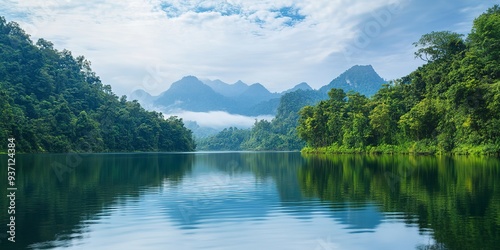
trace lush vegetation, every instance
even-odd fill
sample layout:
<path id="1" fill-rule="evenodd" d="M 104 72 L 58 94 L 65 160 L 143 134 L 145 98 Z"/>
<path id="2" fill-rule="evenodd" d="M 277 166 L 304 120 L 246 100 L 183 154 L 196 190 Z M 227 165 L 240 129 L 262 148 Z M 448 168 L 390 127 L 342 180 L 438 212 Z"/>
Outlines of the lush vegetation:
<path id="1" fill-rule="evenodd" d="M 427 34 L 414 44 L 417 48 L 416 57 L 423 59 L 427 63 L 407 76 L 387 84 L 371 98 L 352 92 L 346 93 L 339 89 L 332 89 L 329 93 L 329 99 L 322 101 L 315 106 L 307 106 L 301 110 L 298 131 L 299 136 L 307 142 L 306 152 L 395 152 L 477 154 L 499 154 L 500 148 L 500 7 L 496 5 L 474 20 L 472 31 L 465 39 L 461 34 L 446 31 Z"/>
<path id="2" fill-rule="evenodd" d="M 325 202 L 331 202 L 333 211 L 342 206 L 359 208 L 368 204 L 380 204 L 379 209 L 392 217 L 396 215 L 409 226 L 417 226 L 422 233 L 431 231 L 435 242 L 430 245 L 421 245 L 416 249 L 496 249 L 500 238 L 498 231 L 500 227 L 500 189 L 497 183 L 500 176 L 498 157 L 442 156 L 338 155 L 307 155 L 305 164 L 298 169 L 297 178 L 305 197 L 318 198 Z M 366 218 L 355 217 L 354 221 L 359 222 Z"/>
<path id="3" fill-rule="evenodd" d="M 66 238 L 73 233 L 79 234 L 85 233 L 86 227 L 81 226 L 83 220 L 96 217 L 104 208 L 116 205 L 121 202 L 124 196 L 135 200 L 142 195 L 141 188 L 158 188 L 165 184 L 175 186 L 182 182 L 183 176 L 191 171 L 194 155 L 190 154 L 161 154 L 156 153 L 134 154 L 118 154 L 91 154 L 73 157 L 76 154 L 51 154 L 47 156 L 39 154 L 26 154 L 16 156 L 17 175 L 23 177 L 15 179 L 18 190 L 16 196 L 20 205 L 16 212 L 16 235 L 22 235 L 21 239 L 14 244 L 7 245 L 7 239 L 3 238 L 0 244 L 1 249 L 24 249 L 35 248 L 29 244 L 40 243 L 36 248 L 53 248 L 62 246 L 59 240 L 61 235 Z M 7 180 L 7 167 L 0 169 L 0 178 Z M 0 207 L 5 208 L 9 207 L 7 199 L 0 199 Z M 0 220 L 3 222 L 8 220 L 8 213 L 1 213 Z M 7 155 L 0 155 L 1 162 L 7 162 Z M 0 195 L 4 196 L 8 195 L 7 189 L 0 190 Z"/>
<path id="4" fill-rule="evenodd" d="M 110 86 L 102 84 L 99 78 L 91 69 L 90 62 L 82 56 L 74 57 L 69 50 L 59 51 L 53 48 L 53 44 L 41 38 L 34 44 L 16 22 L 8 22 L 0 16 L 0 138 L 14 137 L 16 141 L 16 150 L 23 152 L 68 152 L 72 151 L 85 152 L 120 151 L 193 151 L 195 146 L 190 131 L 184 127 L 182 120 L 172 117 L 165 119 L 161 113 L 145 111 L 136 101 L 127 101 L 125 96 L 119 97 L 113 93 Z M 5 151 L 8 143 L 0 143 L 0 151 Z"/>
<path id="5" fill-rule="evenodd" d="M 231 151 L 237 151 L 244 150 L 241 145 L 248 139 L 250 134 L 250 130 L 246 129 L 239 129 L 235 127 L 231 127 L 224 129 L 220 132 L 210 137 L 199 140 L 197 144 L 197 149 L 199 150 L 220 151 L 224 150 Z"/>
<path id="6" fill-rule="evenodd" d="M 203 150 L 299 150 L 305 146 L 305 142 L 297 136 L 296 129 L 298 122 L 298 111 L 303 107 L 307 105 L 312 105 L 325 98 L 325 95 L 318 91 L 306 90 L 299 90 L 287 93 L 281 97 L 276 116 L 272 121 L 263 120 L 257 121 L 251 129 L 245 130 L 234 128 L 228 128 L 213 136 L 202 139 L 198 142 L 198 149 Z"/>

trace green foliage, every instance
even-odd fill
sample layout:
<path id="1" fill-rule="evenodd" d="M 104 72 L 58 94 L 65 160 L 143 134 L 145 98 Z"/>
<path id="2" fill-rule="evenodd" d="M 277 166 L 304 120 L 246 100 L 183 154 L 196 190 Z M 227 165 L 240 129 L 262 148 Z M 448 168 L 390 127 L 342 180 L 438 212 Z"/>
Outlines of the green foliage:
<path id="1" fill-rule="evenodd" d="M 370 202 L 381 205 L 377 207 L 380 211 L 404 213 L 405 222 L 419 227 L 419 231 L 432 231 L 434 245 L 424 246 L 420 245 L 416 249 L 497 249 L 500 238 L 498 231 L 500 224 L 499 201 L 500 189 L 498 183 L 500 175 L 498 159 L 493 157 L 401 156 L 320 155 L 307 155 L 306 162 L 298 171 L 297 175 L 304 197 L 319 199 L 324 202 L 330 202 L 336 206 L 363 204 Z"/>
<path id="2" fill-rule="evenodd" d="M 62 235 L 69 235 L 76 232 L 83 232 L 79 226 L 82 220 L 99 213 L 105 207 L 110 207 L 116 203 L 116 199 L 125 195 L 137 198 L 141 196 L 140 188 L 149 187 L 160 187 L 166 183 L 173 186 L 179 185 L 182 181 L 184 176 L 191 171 L 195 158 L 194 154 L 165 154 L 161 153 L 127 154 L 89 154 L 82 157 L 75 154 L 51 154 L 47 155 L 33 154 L 16 155 L 19 178 L 16 178 L 16 198 L 23 201 L 22 209 L 16 209 L 16 234 L 25 235 L 22 240 L 16 241 L 15 246 L 3 247 L 7 241 L 2 239 L 2 249 L 28 249 L 33 244 L 40 242 L 48 242 L 44 247 L 51 248 L 57 247 L 56 239 Z M 0 169 L 0 176 L 3 180 L 7 180 L 7 167 Z M 1 199 L 0 206 L 5 208 L 9 206 L 6 199 Z M 8 214 L 4 213 L 0 215 L 1 221 L 6 221 Z M 7 162 L 7 155 L 0 155 L 1 162 Z M 5 189 L 0 191 L 0 195 L 5 196 L 9 193 Z M 48 227 L 43 225 L 54 225 Z"/>
<path id="3" fill-rule="evenodd" d="M 234 127 L 229 127 L 231 128 L 226 128 L 222 131 L 213 136 L 200 140 L 197 145 L 197 150 L 221 150 L 234 151 L 238 151 L 244 149 L 240 146 L 249 138 L 250 134 L 250 130 L 239 129 Z"/>
<path id="4" fill-rule="evenodd" d="M 471 54 L 479 58 L 482 68 L 481 66 L 483 76 L 489 79 L 498 79 L 500 76 L 500 65 L 497 63 L 500 59 L 500 7 L 497 5 L 489 9 L 483 14 L 474 20 L 473 28 L 468 38 L 471 46 Z"/>
<path id="5" fill-rule="evenodd" d="M 413 43 L 415 47 L 420 47 L 415 54 L 415 56 L 423 60 L 430 62 L 437 60 L 449 58 L 453 55 L 462 52 L 465 48 L 465 44 L 462 38 L 463 35 L 456 33 L 448 31 L 443 31 L 439 32 L 432 32 L 428 34 L 423 35 L 418 42 Z"/>
<path id="6" fill-rule="evenodd" d="M 102 84 L 99 78 L 91 69 L 91 63 L 82 56 L 74 58 L 69 50 L 57 51 L 50 42 L 40 38 L 35 45 L 17 23 L 7 21 L 0 16 L 0 138 L 14 137 L 16 141 L 16 150 L 22 152 L 74 152 L 147 151 L 192 151 L 195 147 L 190 131 L 185 128 L 181 119 L 174 117 L 165 120 L 161 113 L 145 111 L 137 102 L 126 101 L 126 97 L 119 98 L 111 90 L 111 86 Z M 6 143 L 0 143 L 0 151 L 5 149 Z"/>
<path id="7" fill-rule="evenodd" d="M 277 111 L 276 117 L 271 121 L 262 120 L 256 121 L 253 127 L 249 130 L 241 130 L 234 128 L 225 129 L 216 135 L 198 141 L 199 146 L 198 149 L 207 150 L 299 150 L 306 144 L 298 137 L 296 128 L 298 124 L 299 115 L 299 111 L 303 106 L 315 104 L 326 96 L 318 91 L 304 90 L 298 90 L 286 94 L 282 96 Z"/>
<path id="8" fill-rule="evenodd" d="M 342 91 L 333 89 L 329 93 L 330 99 L 315 106 L 301 109 L 298 128 L 299 136 L 307 142 L 308 147 L 303 151 L 324 153 L 339 152 L 403 153 L 444 154 L 448 153 L 463 154 L 500 154 L 500 140 L 500 38 L 500 8 L 496 5 L 474 20 L 473 29 L 464 42 L 461 35 L 446 31 L 427 34 L 413 45 L 419 47 L 416 55 L 428 62 L 409 75 L 386 85 L 368 100 L 360 95 L 348 95 L 346 101 L 342 95 Z"/>

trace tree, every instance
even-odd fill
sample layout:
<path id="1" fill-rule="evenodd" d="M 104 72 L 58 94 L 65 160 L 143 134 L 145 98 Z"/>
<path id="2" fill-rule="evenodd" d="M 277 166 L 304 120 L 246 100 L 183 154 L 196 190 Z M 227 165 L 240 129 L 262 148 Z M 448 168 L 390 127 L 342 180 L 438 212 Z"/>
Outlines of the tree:
<path id="1" fill-rule="evenodd" d="M 464 35 L 453 32 L 447 31 L 443 31 L 439 32 L 432 32 L 428 34 L 423 35 L 417 43 L 416 41 L 413 45 L 419 48 L 415 54 L 415 56 L 425 61 L 430 62 L 438 60 L 446 59 L 450 59 L 452 56 L 465 50 L 466 46 L 462 38 Z"/>
<path id="2" fill-rule="evenodd" d="M 376 105 L 374 109 L 370 113 L 369 118 L 371 127 L 374 132 L 376 137 L 379 138 L 378 142 L 382 144 L 386 143 L 389 144 L 393 141 L 390 140 L 391 136 L 392 129 L 391 122 L 391 112 L 390 107 L 387 103 L 383 102 Z"/>
<path id="3" fill-rule="evenodd" d="M 496 5 L 475 19 L 472 31 L 464 42 L 461 34 L 445 31 L 426 34 L 414 44 L 418 48 L 415 55 L 427 62 L 405 77 L 384 85 L 371 99 L 365 99 L 359 95 L 348 93 L 346 102 L 342 92 L 336 90 L 329 93 L 329 100 L 303 110 L 299 119 L 299 134 L 312 147 L 327 147 L 343 152 L 347 149 L 362 149 L 394 152 L 395 148 L 405 152 L 439 152 L 467 154 L 471 153 L 500 154 L 500 116 L 498 111 L 500 107 L 499 87 L 500 75 L 500 7 Z"/>
<path id="4" fill-rule="evenodd" d="M 16 137 L 16 152 L 64 152 L 77 151 L 81 152 L 110 151 L 192 151 L 196 147 L 191 132 L 185 128 L 181 120 L 175 117 L 166 120 L 160 113 L 147 111 L 136 102 L 128 102 L 124 96 L 120 99 L 113 93 L 109 85 L 103 85 L 99 78 L 91 68 L 91 63 L 82 56 L 75 58 L 69 50 L 57 51 L 49 40 L 40 39 L 34 45 L 28 35 L 14 22 L 7 23 L 4 18 L 0 17 L 0 125 L 0 135 Z M 5 149 L 5 144 L 0 144 L 0 150 Z"/>
<path id="5" fill-rule="evenodd" d="M 486 76 L 489 80 L 500 78 L 500 5 L 495 5 L 487 10 L 486 12 L 474 20 L 472 30 L 468 37 L 468 41 L 471 45 L 471 55 L 479 59 L 482 63 L 482 75 Z"/>

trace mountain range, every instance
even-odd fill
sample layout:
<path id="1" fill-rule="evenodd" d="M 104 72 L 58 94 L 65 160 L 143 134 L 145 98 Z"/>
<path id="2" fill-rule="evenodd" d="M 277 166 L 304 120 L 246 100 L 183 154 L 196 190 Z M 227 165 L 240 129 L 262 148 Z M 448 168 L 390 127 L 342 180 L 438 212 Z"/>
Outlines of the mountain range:
<path id="1" fill-rule="evenodd" d="M 201 80 L 194 76 L 186 76 L 172 84 L 170 88 L 158 96 L 153 96 L 143 90 L 137 90 L 132 93 L 130 97 L 140 102 L 143 106 L 152 108 L 153 107 L 159 108 L 166 112 L 180 110 L 199 112 L 218 111 L 224 111 L 229 113 L 252 116 L 263 115 L 275 115 L 282 95 L 299 90 L 307 90 L 318 91 L 325 94 L 325 100 L 327 97 L 326 93 L 333 88 L 342 88 L 345 92 L 352 91 L 356 91 L 367 96 L 373 95 L 385 82 L 375 71 L 371 65 L 359 66 L 361 65 L 355 65 L 330 82 L 329 84 L 322 87 L 318 90 L 313 90 L 307 83 L 303 82 L 298 84 L 292 88 L 280 93 L 272 93 L 260 83 L 255 83 L 250 85 L 240 81 L 230 84 L 224 82 L 220 80 Z"/>

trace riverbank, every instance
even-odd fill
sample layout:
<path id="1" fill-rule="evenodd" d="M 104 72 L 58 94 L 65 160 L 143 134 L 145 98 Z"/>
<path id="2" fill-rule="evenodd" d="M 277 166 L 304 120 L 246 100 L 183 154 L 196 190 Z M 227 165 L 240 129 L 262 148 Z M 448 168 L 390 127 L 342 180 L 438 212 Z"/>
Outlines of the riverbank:
<path id="1" fill-rule="evenodd" d="M 435 145 L 430 145 L 419 142 L 413 142 L 400 145 L 390 145 L 386 144 L 375 146 L 370 146 L 354 148 L 345 146 L 340 146 L 336 144 L 326 147 L 313 147 L 307 146 L 302 149 L 301 152 L 307 154 L 403 154 L 426 155 L 485 155 L 496 156 L 500 155 L 500 145 L 487 144 L 485 145 L 461 145 L 456 147 L 450 151 L 445 150 Z"/>

